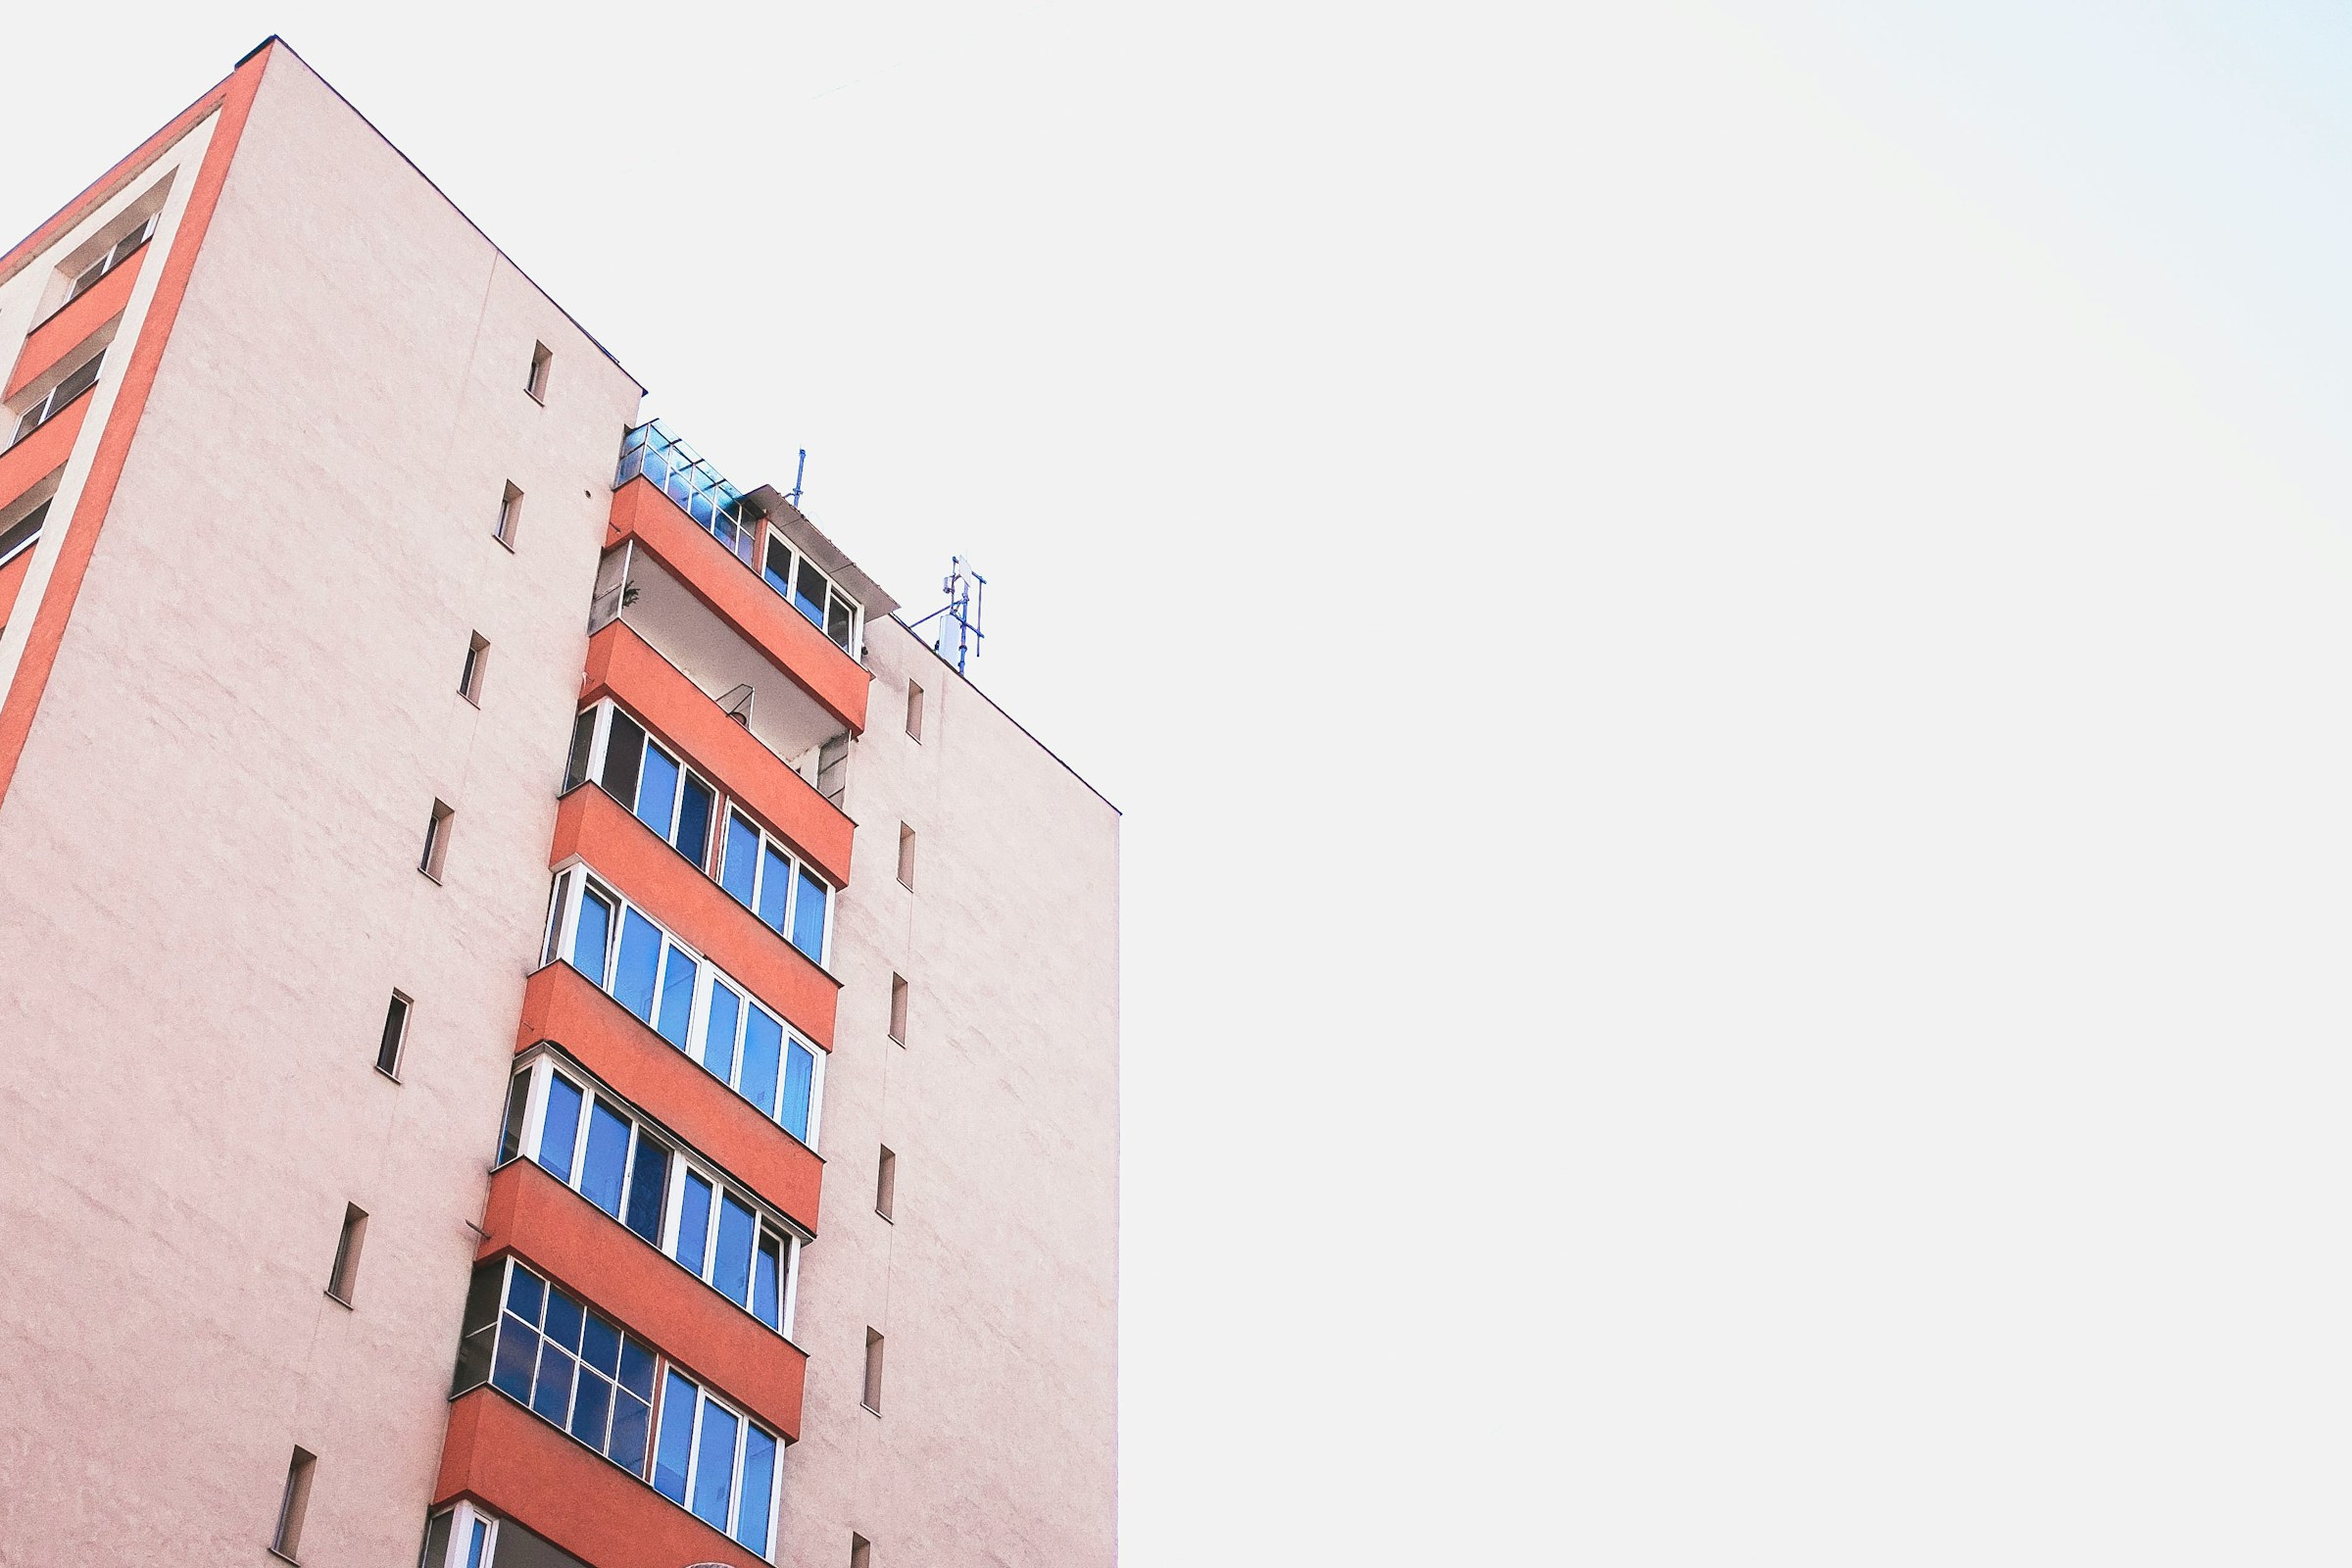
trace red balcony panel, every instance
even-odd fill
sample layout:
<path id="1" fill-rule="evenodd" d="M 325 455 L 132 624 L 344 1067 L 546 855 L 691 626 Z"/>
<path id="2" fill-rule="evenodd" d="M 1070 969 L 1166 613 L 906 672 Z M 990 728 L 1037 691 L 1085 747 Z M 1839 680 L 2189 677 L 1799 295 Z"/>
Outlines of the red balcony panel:
<path id="1" fill-rule="evenodd" d="M 510 1516 L 563 1549 L 599 1568 L 678 1568 L 682 1564 L 719 1564 L 731 1568 L 765 1568 L 760 1558 L 627 1473 L 492 1389 L 483 1386 L 452 1400 L 448 1431 L 431 1506 L 437 1508 L 469 1496 L 497 1514 Z"/>
<path id="2" fill-rule="evenodd" d="M 79 396 L 17 445 L 0 454 L 0 508 L 22 497 L 32 485 L 66 463 L 94 397 L 94 389 Z M 0 425 L 0 440 L 14 434 L 13 425 Z"/>
<path id="3" fill-rule="evenodd" d="M 823 1160 L 613 1001 L 566 962 L 542 966 L 527 982 L 517 1052 L 548 1039 L 560 1045 L 586 1069 L 812 1235 L 817 1230 Z"/>
<path id="4" fill-rule="evenodd" d="M 829 712 L 855 732 L 864 729 L 869 673 L 682 511 L 651 481 L 636 476 L 614 492 L 607 546 L 632 539 L 677 576 L 715 614 L 753 645 Z"/>
<path id="5" fill-rule="evenodd" d="M 29 334 L 0 397 L 12 397 L 45 371 L 57 367 L 63 358 L 100 326 L 124 310 L 146 256 L 154 249 L 152 244 L 143 247 L 78 298 L 62 308 Z"/>
<path id="6" fill-rule="evenodd" d="M 0 566 L 0 627 L 4 627 L 15 612 L 15 604 L 37 550 L 37 546 L 23 551 L 5 564 Z"/>
<path id="7" fill-rule="evenodd" d="M 840 983 L 787 942 L 596 785 L 583 785 L 564 797 L 551 852 L 551 866 L 577 854 L 649 915 L 711 960 L 823 1049 L 831 1050 Z"/>
<path id="8" fill-rule="evenodd" d="M 502 1167 L 492 1180 L 478 1260 L 510 1251 L 630 1331 L 644 1337 L 686 1371 L 789 1439 L 798 1440 L 807 1355 L 529 1160 L 514 1160 Z"/>
<path id="9" fill-rule="evenodd" d="M 685 755 L 838 886 L 848 882 L 855 823 L 804 779 L 621 620 L 613 620 L 591 638 L 582 702 L 611 696 L 652 727 L 660 738 Z"/>

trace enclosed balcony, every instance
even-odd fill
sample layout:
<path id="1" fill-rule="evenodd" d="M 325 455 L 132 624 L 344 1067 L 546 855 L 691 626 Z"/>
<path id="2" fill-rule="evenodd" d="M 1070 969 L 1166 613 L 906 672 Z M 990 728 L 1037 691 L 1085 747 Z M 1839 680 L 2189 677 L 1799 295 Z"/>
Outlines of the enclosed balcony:
<path id="1" fill-rule="evenodd" d="M 897 606 L 786 500 L 766 487 L 745 495 L 657 423 L 631 430 L 624 443 L 590 629 L 620 619 L 831 800 L 837 800 L 848 738 L 863 728 L 869 675 L 859 662 L 865 615 L 890 613 Z"/>

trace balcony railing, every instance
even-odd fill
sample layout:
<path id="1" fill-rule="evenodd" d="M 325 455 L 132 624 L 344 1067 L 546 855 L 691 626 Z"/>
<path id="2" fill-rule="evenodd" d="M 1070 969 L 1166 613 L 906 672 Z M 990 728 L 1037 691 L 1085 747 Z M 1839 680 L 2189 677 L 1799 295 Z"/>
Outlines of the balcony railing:
<path id="1" fill-rule="evenodd" d="M 676 503 L 689 516 L 755 571 L 759 570 L 757 514 L 741 493 L 688 444 L 672 436 L 656 419 L 626 432 L 613 488 L 642 475 Z"/>
<path id="2" fill-rule="evenodd" d="M 639 475 L 650 481 L 837 646 L 856 660 L 862 641 L 864 607 L 797 545 L 779 535 L 768 539 L 762 552 L 760 508 L 715 470 L 709 461 L 655 420 L 626 431 L 613 488 L 617 489 Z"/>

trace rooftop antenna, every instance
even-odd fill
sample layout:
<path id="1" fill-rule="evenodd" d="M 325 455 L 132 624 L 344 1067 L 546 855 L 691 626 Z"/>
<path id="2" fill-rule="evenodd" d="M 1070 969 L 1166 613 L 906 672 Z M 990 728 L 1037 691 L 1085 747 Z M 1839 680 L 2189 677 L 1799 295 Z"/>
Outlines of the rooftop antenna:
<path id="1" fill-rule="evenodd" d="M 909 624 L 910 631 L 935 618 L 941 620 L 931 646 L 943 659 L 952 659 L 959 674 L 965 673 L 969 659 L 976 656 L 984 634 L 981 625 L 986 579 L 964 557 L 954 556 L 942 588 L 950 603 Z"/>
<path id="2" fill-rule="evenodd" d="M 794 485 L 786 497 L 787 501 L 798 510 L 801 502 L 808 451 L 800 448 Z"/>

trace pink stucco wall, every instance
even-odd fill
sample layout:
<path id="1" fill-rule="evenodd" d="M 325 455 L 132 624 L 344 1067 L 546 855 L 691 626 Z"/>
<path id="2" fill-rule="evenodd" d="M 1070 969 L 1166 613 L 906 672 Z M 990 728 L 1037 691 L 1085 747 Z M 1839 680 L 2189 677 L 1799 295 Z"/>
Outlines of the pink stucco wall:
<path id="1" fill-rule="evenodd" d="M 825 1232 L 804 1258 L 797 1338 L 811 1355 L 801 1441 L 787 1455 L 782 1561 L 806 1568 L 846 1564 L 853 1531 L 873 1543 L 875 1567 L 1016 1564 L 1104 1568 L 1115 1560 L 1118 818 L 1110 807 L 899 625 L 870 627 L 871 721 L 852 760 L 848 810 L 859 823 L 853 879 L 837 915 L 834 970 L 845 980 L 825 1098 Z M 867 1327 L 886 1335 L 883 1413 L 859 1406 Z M 898 1154 L 893 1221 L 873 1212 L 875 1160 L 884 1144 Z M 907 1044 L 886 1038 L 892 973 L 912 985 Z M 900 823 L 917 829 L 914 890 L 894 876 Z M 907 678 L 926 689 L 921 743 L 903 732 Z"/>
<path id="2" fill-rule="evenodd" d="M 0 1368 L 0 1560 L 259 1563 L 292 1446 L 320 1455 L 302 1558 L 320 1567 L 413 1561 L 447 1416 L 445 1393 L 514 1032 L 546 895 L 545 859 L 617 437 L 638 388 L 290 53 L 271 59 L 0 817 L 0 1300 L 12 1350 Z M 346 1202 L 371 1213 L 354 1310 L 322 1294 Z M 377 1031 L 394 986 L 418 1000 L 402 1081 L 372 1070 Z M 433 799 L 458 807 L 445 886 L 414 869 Z M 494 648 L 483 707 L 454 692 L 468 634 Z M 508 480 L 528 496 L 518 551 L 489 536 Z M 521 391 L 533 340 L 557 352 L 547 407 Z"/>

